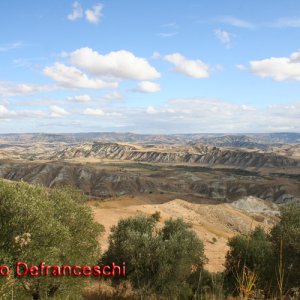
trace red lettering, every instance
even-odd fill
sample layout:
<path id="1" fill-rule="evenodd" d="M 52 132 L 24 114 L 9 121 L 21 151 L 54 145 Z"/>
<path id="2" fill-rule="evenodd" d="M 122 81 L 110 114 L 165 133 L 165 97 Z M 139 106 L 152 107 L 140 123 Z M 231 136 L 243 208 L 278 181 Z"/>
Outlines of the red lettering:
<path id="1" fill-rule="evenodd" d="M 119 270 L 118 271 L 118 277 L 122 276 L 121 275 L 121 267 L 117 265 L 114 264 L 116 263 L 112 262 L 112 270 L 113 268 L 112 272 L 112 276 L 115 276 L 115 269 Z"/>
<path id="2" fill-rule="evenodd" d="M 53 276 L 58 277 L 56 276 L 61 276 L 60 267 L 60 266 L 55 265 L 53 266 L 52 267 L 52 273 L 51 271 L 52 275 Z"/>
<path id="3" fill-rule="evenodd" d="M 42 262 L 39 264 L 39 275 L 42 276 L 43 274 L 43 269 L 45 264 L 46 263 Z"/>
<path id="4" fill-rule="evenodd" d="M 8 266 L 0 266 L 0 275 L 3 276 L 7 276 L 9 272 L 9 270 Z"/>
<path id="5" fill-rule="evenodd" d="M 102 272 L 103 275 L 109 277 L 107 276 L 111 276 L 110 267 L 111 266 L 106 265 L 104 267 L 103 265 Z M 104 271 L 107 269 L 109 269 L 109 272 L 107 273 Z"/>
<path id="6" fill-rule="evenodd" d="M 71 276 L 71 267 L 69 266 L 62 266 L 61 271 L 63 276 L 67 276 Z M 69 274 L 66 275 L 66 271 L 69 271 L 67 273 Z"/>
<path id="7" fill-rule="evenodd" d="M 45 276 L 48 276 L 49 274 L 49 269 L 51 269 L 51 266 L 46 265 L 45 268 Z"/>
<path id="8" fill-rule="evenodd" d="M 100 276 L 101 276 L 101 270 L 100 266 L 93 266 L 92 271 L 93 269 L 93 276 L 97 277 Z"/>
<path id="9" fill-rule="evenodd" d="M 91 275 L 91 267 L 89 266 L 84 266 L 80 269 L 82 270 L 82 274 L 86 277 Z"/>
<path id="10" fill-rule="evenodd" d="M 16 270 L 15 268 L 16 276 L 22 277 L 27 275 L 28 271 L 28 267 L 26 263 L 22 262 L 17 262 L 16 265 Z M 19 270 L 22 268 L 23 268 L 23 272 Z"/>
<path id="11" fill-rule="evenodd" d="M 33 277 L 38 276 L 38 270 L 39 270 L 37 266 L 30 266 L 29 269 L 29 275 Z"/>
<path id="12" fill-rule="evenodd" d="M 73 276 L 81 276 L 81 272 L 76 273 L 76 271 L 75 273 L 76 269 L 80 269 L 81 270 L 80 266 L 75 266 L 72 268 L 72 272 Z"/>
<path id="13" fill-rule="evenodd" d="M 122 272 L 123 274 L 121 275 L 125 276 L 126 274 L 125 262 L 123 262 L 122 265 Z"/>

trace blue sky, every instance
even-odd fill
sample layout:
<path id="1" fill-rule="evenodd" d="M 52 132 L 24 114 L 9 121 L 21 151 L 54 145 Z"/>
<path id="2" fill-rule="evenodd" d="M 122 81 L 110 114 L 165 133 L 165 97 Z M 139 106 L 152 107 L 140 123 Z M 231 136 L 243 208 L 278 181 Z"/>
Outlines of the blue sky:
<path id="1" fill-rule="evenodd" d="M 145 133 L 244 132 L 263 132 L 300 131 L 300 1 L 232 1 L 181 0 L 147 1 L 143 0 L 75 1 L 60 0 L 46 1 L 10 1 L 0 1 L 0 132 L 68 132 L 109 131 Z"/>

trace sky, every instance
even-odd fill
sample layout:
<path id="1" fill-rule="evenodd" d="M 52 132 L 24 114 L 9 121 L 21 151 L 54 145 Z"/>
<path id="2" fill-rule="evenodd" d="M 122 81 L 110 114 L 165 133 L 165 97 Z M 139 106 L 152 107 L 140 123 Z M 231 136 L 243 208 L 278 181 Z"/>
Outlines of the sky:
<path id="1" fill-rule="evenodd" d="M 50 133 L 87 132 L 101 132 L 106 131 L 163 134 L 184 133 L 250 133 L 273 132 L 300 132 L 300 2 L 296 0 L 247 0 L 171 0 L 158 1 L 134 0 L 87 0 L 75 1 L 63 0 L 41 1 L 1 0 L 0 8 L 0 133 L 46 132 Z"/>

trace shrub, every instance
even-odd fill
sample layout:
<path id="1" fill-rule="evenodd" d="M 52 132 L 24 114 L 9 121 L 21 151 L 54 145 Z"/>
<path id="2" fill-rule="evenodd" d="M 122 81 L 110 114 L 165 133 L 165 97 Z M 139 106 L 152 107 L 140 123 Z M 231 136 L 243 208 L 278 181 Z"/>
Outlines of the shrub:
<path id="1" fill-rule="evenodd" d="M 274 262 L 273 247 L 268 235 L 264 231 L 262 228 L 258 227 L 253 231 L 249 237 L 238 235 L 229 240 L 228 244 L 230 248 L 228 253 L 227 253 L 225 266 L 224 281 L 225 288 L 228 293 L 236 295 L 245 292 L 244 290 L 251 287 L 251 290 L 258 289 L 270 290 L 274 283 L 273 280 L 273 270 Z"/>
<path id="2" fill-rule="evenodd" d="M 191 230 L 190 226 L 180 219 L 171 219 L 166 221 L 163 228 L 159 229 L 156 227 L 159 218 L 158 213 L 148 217 L 142 215 L 121 220 L 117 225 L 112 228 L 112 232 L 109 239 L 109 247 L 103 259 L 103 263 L 110 263 L 115 260 L 119 263 L 126 262 L 126 267 L 127 279 L 129 279 L 133 287 L 139 291 L 141 295 L 148 295 L 152 294 L 163 295 L 173 299 L 177 297 L 184 298 L 192 295 L 192 289 L 188 283 L 188 279 L 191 273 L 203 268 L 204 257 L 203 244 L 197 237 L 195 233 Z"/>

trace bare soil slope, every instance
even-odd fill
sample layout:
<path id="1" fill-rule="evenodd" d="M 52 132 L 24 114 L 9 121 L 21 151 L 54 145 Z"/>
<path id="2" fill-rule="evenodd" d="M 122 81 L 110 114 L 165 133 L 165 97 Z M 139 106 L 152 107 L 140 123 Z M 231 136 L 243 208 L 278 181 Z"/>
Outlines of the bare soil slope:
<path id="1" fill-rule="evenodd" d="M 106 230 L 105 234 L 100 241 L 104 251 L 108 245 L 108 237 L 112 226 L 117 224 L 120 219 L 141 214 L 150 215 L 157 211 L 161 213 L 160 226 L 167 218 L 181 218 L 190 223 L 199 237 L 205 243 L 205 253 L 208 259 L 206 267 L 209 271 L 219 272 L 224 269 L 225 256 L 228 249 L 227 243 L 228 239 L 238 233 L 247 234 L 257 226 L 261 226 L 268 230 L 277 222 L 276 212 L 278 207 L 273 204 L 271 206 L 266 201 L 252 197 L 245 198 L 229 204 L 196 204 L 180 199 L 176 199 L 163 203 L 154 203 L 153 199 L 144 196 L 131 198 L 133 197 L 122 196 L 121 197 L 102 202 L 94 201 L 90 201 L 89 205 L 93 208 L 95 220 L 104 225 Z M 256 208 L 254 212 L 252 208 L 254 204 Z"/>

